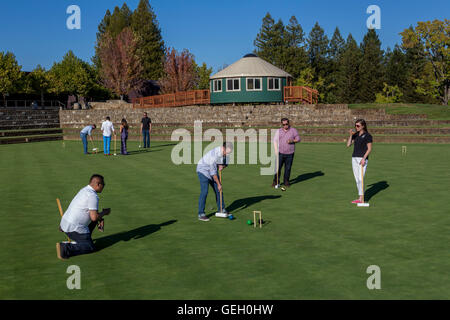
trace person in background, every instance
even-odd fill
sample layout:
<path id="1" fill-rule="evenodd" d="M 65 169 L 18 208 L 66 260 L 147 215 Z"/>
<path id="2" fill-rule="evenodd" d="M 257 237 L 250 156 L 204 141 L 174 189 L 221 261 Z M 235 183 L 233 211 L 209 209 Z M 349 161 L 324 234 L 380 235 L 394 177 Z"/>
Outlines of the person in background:
<path id="1" fill-rule="evenodd" d="M 120 130 L 121 138 L 121 154 L 124 155 L 128 155 L 127 148 L 126 143 L 127 145 L 128 133 L 128 129 L 129 127 L 125 118 L 123 118 L 121 122 Z"/>
<path id="2" fill-rule="evenodd" d="M 104 154 L 107 155 L 111 155 L 110 153 L 111 137 L 113 133 L 115 135 L 113 123 L 110 121 L 110 117 L 108 115 L 105 120 L 102 124 L 101 129 L 103 133 L 104 150 Z"/>
<path id="3" fill-rule="evenodd" d="M 152 126 L 151 119 L 148 117 L 147 112 L 144 112 L 144 115 L 141 121 L 141 130 L 143 138 L 143 148 L 150 148 L 150 135 Z"/>
<path id="4" fill-rule="evenodd" d="M 87 136 L 89 136 L 92 143 L 92 130 L 96 129 L 96 125 L 94 124 L 84 127 L 81 131 L 80 134 L 83 144 L 84 154 L 89 154 L 88 151 L 88 145 Z"/>

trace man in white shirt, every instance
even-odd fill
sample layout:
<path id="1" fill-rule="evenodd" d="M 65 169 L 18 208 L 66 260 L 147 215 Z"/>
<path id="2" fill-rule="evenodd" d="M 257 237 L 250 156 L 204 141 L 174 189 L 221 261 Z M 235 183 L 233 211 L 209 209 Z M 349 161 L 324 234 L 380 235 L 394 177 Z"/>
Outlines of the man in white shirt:
<path id="1" fill-rule="evenodd" d="M 103 216 L 110 213 L 111 209 L 104 209 L 100 214 L 98 211 L 98 205 L 99 199 L 96 193 L 101 193 L 105 185 L 103 176 L 95 174 L 90 178 L 89 184 L 79 191 L 72 201 L 61 219 L 60 228 L 72 241 L 67 243 L 57 243 L 56 246 L 58 259 L 64 260 L 73 256 L 90 253 L 96 250 L 92 239 L 92 233 L 98 223 L 99 230 L 103 229 L 104 223 Z"/>
<path id="2" fill-rule="evenodd" d="M 108 116 L 107 116 L 105 121 L 102 123 L 101 130 L 103 132 L 104 150 L 104 154 L 107 155 L 111 155 L 110 152 L 111 137 L 113 133 L 115 135 L 113 123 L 110 121 L 110 117 Z"/>
<path id="3" fill-rule="evenodd" d="M 205 205 L 209 187 L 210 184 L 215 191 L 218 210 L 220 213 L 220 202 L 222 202 L 222 213 L 227 213 L 223 199 L 222 185 L 218 177 L 218 170 L 220 171 L 224 169 L 229 161 L 227 155 L 231 153 L 233 149 L 233 144 L 230 142 L 226 142 L 221 146 L 217 147 L 210 151 L 205 155 L 202 158 L 198 163 L 196 171 L 199 179 L 201 191 L 199 199 L 198 218 L 201 221 L 209 221 L 209 219 L 205 213 Z M 222 199 L 220 199 L 220 194 L 222 194 Z"/>

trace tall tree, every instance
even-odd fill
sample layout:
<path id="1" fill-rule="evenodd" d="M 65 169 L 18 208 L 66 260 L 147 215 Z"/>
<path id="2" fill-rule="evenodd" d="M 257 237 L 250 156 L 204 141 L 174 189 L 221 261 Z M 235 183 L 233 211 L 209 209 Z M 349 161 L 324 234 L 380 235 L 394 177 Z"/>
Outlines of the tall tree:
<path id="1" fill-rule="evenodd" d="M 44 94 L 48 92 L 50 85 L 49 77 L 46 71 L 41 65 L 37 65 L 37 66 L 28 76 L 28 77 L 30 81 L 30 86 L 33 91 L 41 95 L 41 106 L 45 105 L 44 104 Z"/>
<path id="2" fill-rule="evenodd" d="M 350 33 L 345 46 L 345 47 L 340 57 L 337 78 L 337 102 L 342 103 L 351 103 L 358 102 L 359 90 L 360 90 L 359 73 L 359 66 L 362 56 L 362 54 L 356 42 Z"/>
<path id="3" fill-rule="evenodd" d="M 95 54 L 92 59 L 93 64 L 95 69 L 96 69 L 97 74 L 99 74 L 101 67 L 100 59 L 98 55 L 99 48 L 99 44 L 102 40 L 103 37 L 106 33 L 107 32 L 111 22 L 111 13 L 109 9 L 107 9 L 107 10 L 104 17 L 98 26 L 98 30 L 96 34 Z M 100 78 L 96 80 L 100 81 Z"/>
<path id="4" fill-rule="evenodd" d="M 142 76 L 143 68 L 139 57 L 137 54 L 137 41 L 131 29 L 127 27 L 115 37 L 107 33 L 100 44 L 99 51 L 99 56 L 102 64 L 101 75 L 102 81 L 104 85 L 115 93 L 120 96 L 121 100 L 133 89 L 138 89 L 142 82 Z"/>
<path id="5" fill-rule="evenodd" d="M 407 71 L 406 59 L 405 55 L 400 46 L 396 45 L 392 52 L 387 52 L 385 56 L 386 60 L 385 76 L 385 80 L 388 85 L 393 86 L 397 86 L 400 88 L 406 87 L 408 74 Z"/>
<path id="6" fill-rule="evenodd" d="M 450 20 L 444 18 L 444 21 L 436 20 L 432 21 L 418 22 L 417 28 L 407 29 L 402 32 L 402 43 L 405 48 L 410 48 L 418 45 L 421 49 L 418 53 L 422 56 L 432 65 L 434 76 L 434 82 L 437 90 L 440 92 L 439 97 L 443 105 L 448 105 L 450 97 L 450 52 L 449 48 L 450 42 Z"/>
<path id="7" fill-rule="evenodd" d="M 326 73 L 327 65 L 328 46 L 329 42 L 328 37 L 326 36 L 324 31 L 316 21 L 314 26 L 310 32 L 307 40 L 308 44 L 308 52 L 310 64 L 315 71 L 316 72 L 315 77 L 316 81 L 320 77 L 324 77 Z"/>
<path id="8" fill-rule="evenodd" d="M 376 97 L 374 95 L 383 89 L 383 76 L 384 72 L 382 66 L 384 52 L 381 48 L 381 43 L 374 29 L 369 29 L 363 39 L 361 45 L 362 57 L 359 71 L 360 77 L 360 93 L 359 97 L 362 102 L 374 102 Z"/>
<path id="9" fill-rule="evenodd" d="M 338 60 L 340 55 L 344 49 L 346 43 L 342 36 L 338 27 L 337 26 L 330 41 L 329 46 L 329 51 L 328 49 L 330 59 L 337 61 Z"/>
<path id="10" fill-rule="evenodd" d="M 5 52 L 0 52 L 0 92 L 3 96 L 3 99 L 6 107 L 6 98 L 7 94 L 11 93 L 16 90 L 18 85 L 21 78 L 21 67 L 18 63 L 16 59 L 14 54 L 9 52 L 3 53 Z"/>
<path id="11" fill-rule="evenodd" d="M 165 74 L 160 82 L 161 86 L 161 92 L 164 94 L 190 90 L 194 89 L 198 81 L 198 75 L 195 69 L 195 65 L 194 56 L 186 49 L 179 53 L 173 48 L 169 48 L 166 50 L 164 68 Z"/>
<path id="12" fill-rule="evenodd" d="M 158 22 L 155 14 L 148 0 L 140 0 L 138 7 L 133 13 L 131 19 L 131 25 L 134 32 L 137 37 L 137 53 L 143 65 L 143 78 L 157 80 L 162 76 L 163 72 L 164 44 Z"/>
<path id="13" fill-rule="evenodd" d="M 132 16 L 132 12 L 128 7 L 125 2 L 120 9 L 117 5 L 113 12 L 113 13 L 109 19 L 109 24 L 106 29 L 111 37 L 115 38 L 127 27 L 131 27 Z"/>
<path id="14" fill-rule="evenodd" d="M 69 51 L 63 58 L 61 62 L 54 63 L 48 74 L 49 75 L 50 87 L 49 92 L 59 94 L 63 93 L 77 96 L 79 101 L 81 96 L 84 97 L 88 96 L 90 91 L 94 86 L 94 79 L 92 70 L 89 64 L 76 57 L 72 51 Z"/>
<path id="15" fill-rule="evenodd" d="M 328 50 L 329 56 L 327 72 L 325 79 L 326 92 L 324 101 L 327 103 L 337 103 L 338 90 L 337 85 L 338 80 L 337 78 L 338 74 L 339 62 L 341 56 L 345 48 L 345 41 L 341 35 L 338 27 L 337 26 L 330 41 Z"/>
<path id="16" fill-rule="evenodd" d="M 274 63 L 274 49 L 273 44 L 274 28 L 275 22 L 269 12 L 263 19 L 261 28 L 254 41 L 254 45 L 256 48 L 255 53 L 261 58 L 269 62 Z"/>
<path id="17" fill-rule="evenodd" d="M 285 29 L 284 41 L 286 46 L 284 53 L 285 66 L 284 70 L 292 75 L 295 79 L 299 77 L 302 70 L 306 68 L 308 64 L 308 59 L 304 44 L 304 34 L 303 29 L 294 15 L 290 19 L 288 24 Z"/>

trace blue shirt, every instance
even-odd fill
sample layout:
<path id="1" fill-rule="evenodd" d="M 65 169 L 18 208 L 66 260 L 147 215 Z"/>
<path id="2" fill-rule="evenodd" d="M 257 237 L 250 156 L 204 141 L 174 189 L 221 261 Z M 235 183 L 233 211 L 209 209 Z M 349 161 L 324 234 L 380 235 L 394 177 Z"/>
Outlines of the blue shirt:
<path id="1" fill-rule="evenodd" d="M 222 149 L 221 145 L 211 150 L 205 155 L 202 158 L 198 163 L 196 171 L 202 174 L 209 179 L 212 179 L 213 175 L 217 175 L 217 164 L 223 164 L 224 158 Z M 230 158 L 227 156 L 225 160 L 227 164 Z"/>
<path id="2" fill-rule="evenodd" d="M 81 130 L 81 133 L 84 134 L 89 134 L 87 135 L 91 136 L 92 129 L 93 130 L 91 125 L 89 125 L 87 126 Z"/>

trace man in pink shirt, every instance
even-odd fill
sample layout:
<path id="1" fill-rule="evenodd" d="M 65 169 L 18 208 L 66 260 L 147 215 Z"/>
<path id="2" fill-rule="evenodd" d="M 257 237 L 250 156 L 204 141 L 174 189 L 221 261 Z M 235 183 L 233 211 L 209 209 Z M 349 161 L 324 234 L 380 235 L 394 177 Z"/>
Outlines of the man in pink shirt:
<path id="1" fill-rule="evenodd" d="M 295 148 L 295 144 L 301 141 L 298 132 L 295 128 L 290 127 L 289 120 L 286 118 L 281 119 L 281 120 L 282 127 L 276 132 L 273 142 L 275 151 L 278 156 L 278 175 L 280 176 L 281 171 L 283 164 L 285 164 L 284 179 L 284 185 L 288 188 L 290 185 L 289 181 L 291 168 L 294 156 Z M 275 187 L 279 181 L 277 181 L 277 174 L 275 174 L 273 182 L 271 187 Z"/>

